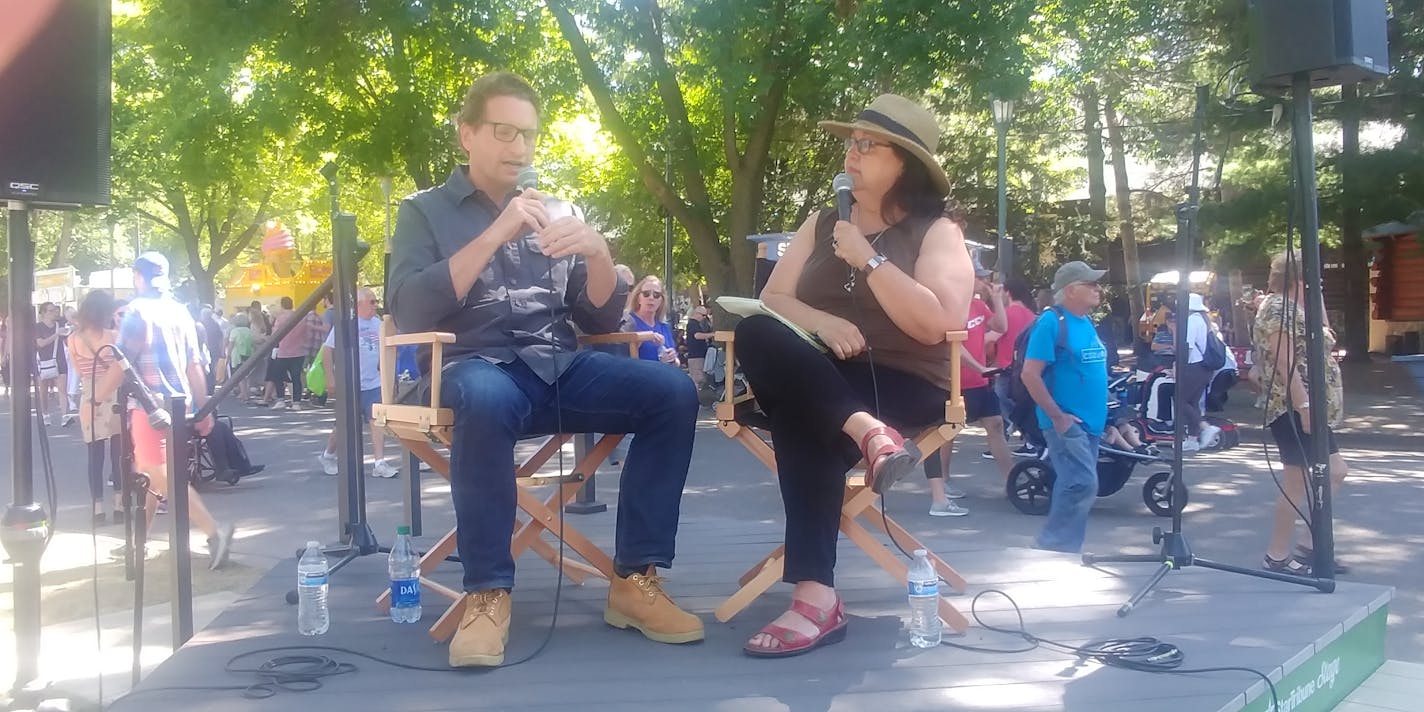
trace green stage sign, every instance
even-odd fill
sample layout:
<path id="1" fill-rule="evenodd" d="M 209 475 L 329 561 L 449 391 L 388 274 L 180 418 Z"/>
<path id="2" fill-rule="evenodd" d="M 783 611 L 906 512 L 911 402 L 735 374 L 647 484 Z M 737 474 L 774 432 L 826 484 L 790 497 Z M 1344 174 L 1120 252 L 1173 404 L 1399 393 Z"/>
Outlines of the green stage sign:
<path id="1" fill-rule="evenodd" d="M 1377 669 L 1384 662 L 1384 639 L 1388 606 L 1380 609 L 1330 643 L 1275 685 L 1281 707 L 1275 710 L 1268 689 L 1245 706 L 1244 712 L 1329 712 Z"/>

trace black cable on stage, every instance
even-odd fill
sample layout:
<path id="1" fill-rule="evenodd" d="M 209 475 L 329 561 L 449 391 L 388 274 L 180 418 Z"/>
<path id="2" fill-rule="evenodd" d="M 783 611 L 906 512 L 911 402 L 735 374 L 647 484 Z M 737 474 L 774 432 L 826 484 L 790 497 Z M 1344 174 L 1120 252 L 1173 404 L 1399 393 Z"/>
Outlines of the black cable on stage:
<path id="1" fill-rule="evenodd" d="M 1221 666 L 1198 668 L 1183 668 L 1186 656 L 1179 646 L 1151 637 L 1111 638 L 1076 646 L 1039 637 L 1028 632 L 1020 606 L 1006 593 L 997 589 L 984 589 L 971 600 L 971 615 L 977 625 L 986 630 L 1020 638 L 1028 645 L 1011 649 L 992 648 L 942 641 L 941 645 L 966 651 L 997 654 L 1015 654 L 1027 652 L 1043 647 L 1096 661 L 1103 665 L 1141 672 L 1161 674 L 1201 674 L 1223 672 L 1245 672 L 1261 678 L 1267 684 L 1273 703 L 1272 709 L 1279 709 L 1279 699 L 1275 685 L 1266 674 L 1252 668 L 1241 666 Z M 1001 596 L 1011 605 L 1016 619 L 1016 627 L 1010 628 L 990 625 L 982 619 L 977 608 L 980 598 L 990 594 Z"/>

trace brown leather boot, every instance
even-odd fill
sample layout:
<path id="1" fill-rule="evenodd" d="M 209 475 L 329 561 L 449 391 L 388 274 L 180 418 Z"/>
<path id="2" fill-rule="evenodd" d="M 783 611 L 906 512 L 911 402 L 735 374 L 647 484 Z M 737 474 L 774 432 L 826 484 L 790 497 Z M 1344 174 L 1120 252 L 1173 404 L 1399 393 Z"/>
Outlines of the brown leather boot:
<path id="1" fill-rule="evenodd" d="M 503 588 L 467 593 L 462 620 L 449 646 L 449 664 L 453 667 L 486 666 L 498 666 L 502 664 L 510 626 L 512 603 L 510 593 Z"/>
<path id="2" fill-rule="evenodd" d="M 609 597 L 604 616 L 605 622 L 620 629 L 635 628 L 648 638 L 657 642 L 678 644 L 703 640 L 704 634 L 702 621 L 696 616 L 680 609 L 663 590 L 655 566 L 649 566 L 645 573 L 634 573 L 625 578 L 615 576 L 610 583 Z"/>

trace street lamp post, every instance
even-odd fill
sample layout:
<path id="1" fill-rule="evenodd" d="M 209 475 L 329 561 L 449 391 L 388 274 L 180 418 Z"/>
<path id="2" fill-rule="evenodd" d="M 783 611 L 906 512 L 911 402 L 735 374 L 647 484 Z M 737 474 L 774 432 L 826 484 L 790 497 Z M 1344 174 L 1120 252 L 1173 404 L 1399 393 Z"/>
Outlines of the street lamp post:
<path id="1" fill-rule="evenodd" d="M 383 285 L 388 281 L 392 249 L 391 202 L 394 186 L 392 176 L 382 176 L 380 180 L 380 187 L 384 200 L 385 222 L 385 248 L 383 264 Z"/>
<path id="2" fill-rule="evenodd" d="M 992 113 L 997 135 L 997 157 L 998 161 L 997 180 L 998 201 L 997 212 L 997 269 L 1002 280 L 1012 275 L 1014 251 L 1012 241 L 1007 234 L 1007 208 L 1006 161 L 1007 129 L 1013 118 L 1015 102 L 1011 99 L 993 98 L 991 102 Z"/>

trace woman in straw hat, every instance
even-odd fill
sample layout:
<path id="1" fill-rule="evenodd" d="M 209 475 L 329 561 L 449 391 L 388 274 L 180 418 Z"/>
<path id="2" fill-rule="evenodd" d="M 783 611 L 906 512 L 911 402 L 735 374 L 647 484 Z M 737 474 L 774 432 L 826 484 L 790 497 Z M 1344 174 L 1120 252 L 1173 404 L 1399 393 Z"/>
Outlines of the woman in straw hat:
<path id="1" fill-rule="evenodd" d="M 844 169 L 854 182 L 849 220 L 840 220 L 836 209 L 824 209 L 801 225 L 760 295 L 770 309 L 818 338 L 825 352 L 805 341 L 777 319 L 762 316 L 745 319 L 735 330 L 741 365 L 770 422 L 786 516 L 785 581 L 794 584 L 791 609 L 754 635 L 743 648 L 748 655 L 767 657 L 793 656 L 844 638 L 847 618 L 832 586 L 845 473 L 862 457 L 869 463 L 867 479 L 878 493 L 917 467 L 918 454 L 892 426 L 919 428 L 941 421 L 950 383 L 950 355 L 945 332 L 965 327 L 975 276 L 957 218 L 946 209 L 949 179 L 934 157 L 940 132 L 934 115 L 906 98 L 882 94 L 850 123 L 823 121 L 820 126 L 846 141 Z"/>

